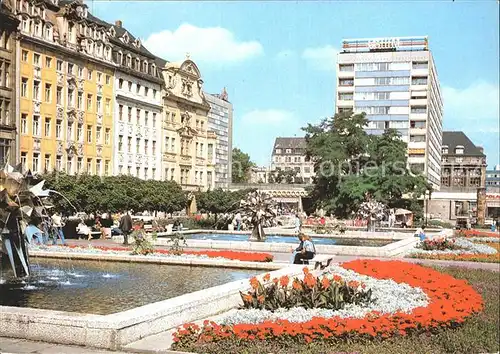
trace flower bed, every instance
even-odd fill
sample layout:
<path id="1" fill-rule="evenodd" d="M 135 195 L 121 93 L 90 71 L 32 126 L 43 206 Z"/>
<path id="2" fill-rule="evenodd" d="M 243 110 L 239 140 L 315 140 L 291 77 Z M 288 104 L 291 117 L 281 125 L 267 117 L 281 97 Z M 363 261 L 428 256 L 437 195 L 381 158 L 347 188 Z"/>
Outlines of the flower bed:
<path id="1" fill-rule="evenodd" d="M 181 255 L 174 255 L 169 250 L 161 249 L 155 249 L 153 254 L 148 255 L 153 257 L 158 256 L 164 256 L 180 258 L 188 256 L 194 257 L 211 258 L 220 258 L 234 260 L 253 262 L 273 262 L 273 255 L 267 253 L 228 251 L 212 251 L 208 250 L 204 251 L 183 251 Z M 62 247 L 60 246 L 49 246 L 47 248 L 59 251 L 72 250 L 79 252 L 90 252 L 95 253 L 100 251 L 104 253 L 125 253 L 129 254 L 131 252 L 129 248 L 123 247 L 112 247 L 98 246 L 82 247 L 78 245 L 70 245 Z"/>
<path id="2" fill-rule="evenodd" d="M 393 336 L 404 336 L 419 332 L 433 332 L 460 325 L 468 317 L 482 310 L 483 301 L 480 295 L 466 282 L 428 268 L 399 261 L 357 260 L 342 264 L 342 267 L 373 278 L 391 280 L 399 284 L 405 283 L 412 287 L 421 289 L 429 298 L 429 305 L 415 308 L 410 313 L 398 312 L 386 315 L 373 310 L 363 318 L 315 317 L 308 321 L 296 323 L 286 320 L 273 320 L 255 324 L 243 323 L 231 325 L 223 325 L 207 321 L 200 327 L 195 324 L 186 324 L 174 333 L 174 350 L 190 346 L 194 343 L 235 340 L 239 343 L 255 341 L 292 341 L 308 343 L 317 340 L 336 342 L 356 338 L 387 338 Z"/>
<path id="3" fill-rule="evenodd" d="M 497 252 L 493 254 L 475 254 L 469 253 L 470 254 L 461 253 L 463 254 L 447 253 L 413 253 L 408 256 L 414 258 L 432 259 L 439 260 L 462 261 L 476 262 L 495 263 L 500 263 L 500 245 L 497 240 L 496 242 L 488 242 L 488 245 L 482 245 L 494 248 Z"/>
<path id="4" fill-rule="evenodd" d="M 481 230 L 471 229 L 469 230 L 463 230 L 457 231 L 457 236 L 462 237 L 494 237 L 499 238 L 500 236 L 500 232 L 496 232 Z"/>

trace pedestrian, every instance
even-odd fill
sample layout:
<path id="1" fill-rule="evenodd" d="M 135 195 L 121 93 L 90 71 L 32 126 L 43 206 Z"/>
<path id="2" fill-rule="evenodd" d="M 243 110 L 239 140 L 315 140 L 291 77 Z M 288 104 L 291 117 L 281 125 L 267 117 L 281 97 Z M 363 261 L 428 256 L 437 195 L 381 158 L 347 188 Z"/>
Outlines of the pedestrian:
<path id="1" fill-rule="evenodd" d="M 235 219 L 237 230 L 238 231 L 242 230 L 241 229 L 242 219 L 241 213 L 239 212 L 235 215 Z"/>
<path id="2" fill-rule="evenodd" d="M 65 239 L 63 231 L 63 226 L 62 217 L 60 213 L 59 212 L 55 212 L 51 217 L 52 221 L 52 225 L 55 230 L 55 234 L 53 238 L 53 245 L 57 244 L 57 238 L 60 238 L 61 240 L 62 245 L 66 245 Z"/>
<path id="3" fill-rule="evenodd" d="M 295 218 L 295 233 L 299 233 L 301 229 L 301 221 L 298 215 L 296 213 Z"/>
<path id="4" fill-rule="evenodd" d="M 314 258 L 316 252 L 315 247 L 310 237 L 307 235 L 300 233 L 298 236 L 300 243 L 298 247 L 294 250 L 292 256 L 293 264 L 309 264 L 310 259 Z"/>
<path id="5" fill-rule="evenodd" d="M 128 237 L 132 229 L 132 219 L 128 211 L 125 211 L 120 220 L 119 227 L 123 234 L 124 240 L 123 244 L 128 246 Z"/>

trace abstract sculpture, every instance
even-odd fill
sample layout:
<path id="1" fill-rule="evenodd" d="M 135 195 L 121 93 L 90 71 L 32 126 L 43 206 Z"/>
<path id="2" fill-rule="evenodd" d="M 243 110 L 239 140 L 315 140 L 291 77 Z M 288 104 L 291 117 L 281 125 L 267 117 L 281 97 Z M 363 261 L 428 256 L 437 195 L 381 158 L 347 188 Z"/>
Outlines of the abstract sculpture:
<path id="1" fill-rule="evenodd" d="M 248 219 L 253 226 L 252 233 L 250 239 L 252 241 L 264 241 L 266 237 L 264 231 L 264 227 L 272 226 L 276 223 L 277 209 L 275 201 L 267 194 L 258 190 L 247 194 L 245 199 L 240 202 L 240 207 L 239 211 L 244 219 Z"/>
<path id="2" fill-rule="evenodd" d="M 383 220 L 386 214 L 387 207 L 383 204 L 379 202 L 371 200 L 367 200 L 361 204 L 358 210 L 357 215 L 360 219 L 367 220 L 367 231 L 374 232 L 377 223 Z"/>
<path id="3" fill-rule="evenodd" d="M 15 277 L 22 277 L 30 275 L 30 267 L 28 249 L 28 244 L 31 240 L 26 237 L 25 230 L 29 223 L 36 224 L 35 220 L 41 221 L 49 218 L 41 198 L 48 197 L 49 191 L 43 190 L 44 180 L 35 185 L 31 185 L 33 177 L 30 171 L 23 173 L 22 164 L 15 167 L 6 164 L 4 169 L 0 171 L 0 227 L 1 231 L 0 242 L 0 251 L 1 265 L 9 264 L 13 271 Z"/>

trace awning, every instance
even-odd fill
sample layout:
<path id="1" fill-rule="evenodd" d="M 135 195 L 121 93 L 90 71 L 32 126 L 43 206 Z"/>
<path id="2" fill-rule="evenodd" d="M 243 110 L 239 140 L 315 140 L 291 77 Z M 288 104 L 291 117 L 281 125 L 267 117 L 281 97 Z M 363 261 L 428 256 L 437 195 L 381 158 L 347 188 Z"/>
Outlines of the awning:
<path id="1" fill-rule="evenodd" d="M 396 215 L 404 215 L 413 214 L 412 211 L 411 211 L 404 209 L 396 209 L 395 214 Z"/>

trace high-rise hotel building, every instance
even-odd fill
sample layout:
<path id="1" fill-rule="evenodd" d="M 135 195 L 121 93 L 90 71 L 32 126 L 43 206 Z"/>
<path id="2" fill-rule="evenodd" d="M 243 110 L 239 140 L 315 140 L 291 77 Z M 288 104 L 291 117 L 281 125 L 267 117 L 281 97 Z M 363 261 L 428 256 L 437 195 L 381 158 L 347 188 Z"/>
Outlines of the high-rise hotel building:
<path id="1" fill-rule="evenodd" d="M 365 112 L 369 121 L 366 131 L 372 134 L 381 134 L 387 129 L 393 128 L 400 132 L 403 140 L 408 143 L 409 167 L 414 171 L 422 172 L 435 189 L 439 189 L 441 177 L 440 167 L 441 157 L 443 102 L 436 68 L 432 55 L 429 50 L 427 37 L 400 37 L 394 38 L 351 39 L 343 40 L 342 49 L 338 55 L 337 66 L 337 80 L 336 113 L 351 110 L 357 113 Z"/>

